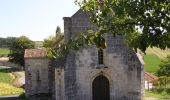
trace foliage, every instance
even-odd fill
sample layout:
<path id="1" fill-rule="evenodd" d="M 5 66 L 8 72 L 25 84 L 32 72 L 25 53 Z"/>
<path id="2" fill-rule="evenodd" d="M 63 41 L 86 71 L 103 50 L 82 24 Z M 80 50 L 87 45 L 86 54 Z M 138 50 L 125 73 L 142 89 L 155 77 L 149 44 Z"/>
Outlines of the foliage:
<path id="1" fill-rule="evenodd" d="M 156 72 L 159 68 L 159 64 L 161 63 L 161 59 L 157 56 L 154 54 L 146 54 L 145 56 L 144 54 L 145 67 L 144 68 L 146 72 L 149 72 L 155 74 Z"/>
<path id="2" fill-rule="evenodd" d="M 49 48 L 53 47 L 53 46 L 56 42 L 58 40 L 62 37 L 61 30 L 59 26 L 57 26 L 56 31 L 56 35 L 54 36 L 50 36 L 46 39 L 44 39 L 43 46 L 47 48 Z M 62 40 L 62 42 L 63 42 L 63 41 Z"/>
<path id="3" fill-rule="evenodd" d="M 56 31 L 56 37 L 61 34 L 61 30 L 59 26 L 57 26 Z"/>
<path id="4" fill-rule="evenodd" d="M 0 38 L 0 47 L 3 48 L 1 47 L 5 48 L 9 48 L 13 43 L 16 39 L 16 37 L 9 37 L 5 38 Z"/>
<path id="5" fill-rule="evenodd" d="M 145 93 L 145 97 L 147 97 L 158 98 L 162 100 L 163 99 L 170 99 L 170 94 L 167 92 L 163 90 L 164 91 L 159 92 L 159 90 L 157 91 L 147 91 L 146 89 Z"/>
<path id="6" fill-rule="evenodd" d="M 44 39 L 43 44 L 44 47 L 51 48 L 54 44 L 56 40 L 56 37 L 54 36 L 50 36 L 46 39 Z"/>
<path id="7" fill-rule="evenodd" d="M 6 48 L 0 48 L 0 57 L 7 57 L 8 55 L 9 53 L 10 55 L 10 50 Z"/>
<path id="8" fill-rule="evenodd" d="M 138 48 L 144 52 L 146 51 L 146 48 L 150 46 L 153 47 L 153 46 L 161 48 L 161 49 L 170 48 L 170 36 L 169 32 L 170 32 L 169 28 L 170 22 L 170 3 L 166 0 L 157 0 L 159 1 L 151 0 L 147 1 L 149 2 L 142 0 L 82 0 L 75 0 L 77 4 L 79 4 L 82 9 L 89 14 L 90 18 L 90 19 L 98 28 L 98 30 L 92 32 L 92 34 L 88 35 L 89 39 L 91 39 L 92 40 L 85 39 L 86 41 L 90 41 L 90 43 L 95 44 L 97 48 L 106 48 L 105 41 L 105 34 L 108 32 L 112 32 L 113 36 L 121 35 L 126 36 L 126 40 L 125 42 L 136 51 L 137 51 L 137 47 Z M 73 38 L 71 38 L 73 39 L 62 46 L 60 47 L 64 47 L 68 45 L 72 45 L 77 46 L 73 49 L 81 48 L 83 46 L 77 45 L 80 43 L 74 43 L 78 40 Z M 62 50 L 60 50 L 56 48 L 58 50 L 53 50 L 54 52 L 50 54 L 58 55 L 57 56 L 62 54 L 60 54 Z M 72 43 L 69 42 L 74 42 Z"/>
<path id="9" fill-rule="evenodd" d="M 162 61 L 159 67 L 160 67 L 158 71 L 157 70 L 157 75 L 160 76 L 165 76 L 170 77 L 170 56 L 169 54 L 165 60 L 162 60 Z"/>
<path id="10" fill-rule="evenodd" d="M 67 54 L 69 50 L 78 50 L 83 47 L 94 45 L 96 45 L 97 48 L 102 48 L 102 49 L 106 48 L 105 43 L 105 42 L 104 38 L 100 36 L 98 32 L 97 31 L 94 35 L 93 32 L 92 30 L 87 32 L 89 33 L 87 34 L 86 35 L 82 33 L 77 35 L 77 36 L 74 37 L 74 39 L 71 39 L 65 42 L 60 43 L 58 47 L 49 49 L 48 56 L 51 58 L 56 58 L 60 59 L 64 58 L 66 54 Z"/>
<path id="11" fill-rule="evenodd" d="M 43 41 L 34 41 L 35 43 L 35 47 L 43 47 Z"/>
<path id="12" fill-rule="evenodd" d="M 20 36 L 22 37 L 17 38 L 15 42 L 14 42 L 10 48 L 11 52 L 11 54 L 9 54 L 9 61 L 20 64 L 20 65 L 24 66 L 25 62 L 24 61 L 24 55 L 25 49 L 27 49 L 34 48 L 35 44 L 35 43 L 25 36 Z"/>
<path id="13" fill-rule="evenodd" d="M 24 93 L 24 89 L 20 88 L 17 88 L 11 85 L 4 83 L 0 83 L 0 96 L 14 95 L 16 95 Z"/>
<path id="14" fill-rule="evenodd" d="M 170 77 L 162 76 L 163 77 L 159 77 L 159 79 L 153 81 L 153 85 L 156 86 L 150 91 L 145 91 L 146 95 L 147 96 L 151 97 L 155 97 L 163 99 L 170 99 Z"/>
<path id="15" fill-rule="evenodd" d="M 163 76 L 159 77 L 159 79 L 154 81 L 153 80 L 153 85 L 157 87 L 156 88 L 169 89 L 170 89 L 170 77 Z"/>
<path id="16" fill-rule="evenodd" d="M 8 69 L 6 69 L 1 66 L 0 67 L 0 82 L 7 83 L 8 83 L 8 84 L 12 82 L 13 78 L 9 75 L 11 74 L 6 71 Z"/>
<path id="17" fill-rule="evenodd" d="M 98 27 L 99 27 L 99 34 L 102 35 L 109 31 L 113 32 L 113 36 L 119 35 L 123 35 L 127 36 L 127 42 L 126 42 L 129 46 L 134 48 L 137 52 L 137 48 L 141 49 L 144 53 L 146 49 L 146 48 L 150 46 L 152 47 L 153 46 L 158 47 L 162 49 L 165 49 L 166 47 L 170 48 L 170 27 L 169 29 L 170 21 L 170 5 L 169 0 L 83 0 L 87 2 L 81 2 L 78 0 L 76 0 L 77 4 L 79 4 L 83 10 L 87 12 L 90 16 L 90 20 Z"/>

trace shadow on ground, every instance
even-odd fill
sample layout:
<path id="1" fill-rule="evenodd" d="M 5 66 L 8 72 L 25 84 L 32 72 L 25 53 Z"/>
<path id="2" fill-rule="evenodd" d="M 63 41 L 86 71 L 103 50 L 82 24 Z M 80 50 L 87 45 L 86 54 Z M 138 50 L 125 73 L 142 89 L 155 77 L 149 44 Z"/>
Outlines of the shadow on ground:
<path id="1" fill-rule="evenodd" d="M 4 68 L 0 68 L 0 72 L 5 73 L 9 73 L 21 71 L 20 69 L 15 68 L 3 67 Z"/>

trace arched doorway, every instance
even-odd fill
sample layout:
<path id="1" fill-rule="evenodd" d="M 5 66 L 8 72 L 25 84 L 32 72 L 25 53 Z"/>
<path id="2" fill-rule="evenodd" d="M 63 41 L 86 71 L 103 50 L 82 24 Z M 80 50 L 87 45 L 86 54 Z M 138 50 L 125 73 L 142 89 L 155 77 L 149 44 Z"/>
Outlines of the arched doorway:
<path id="1" fill-rule="evenodd" d="M 92 85 L 92 90 L 93 100 L 110 100 L 110 92 L 109 88 L 110 88 L 109 84 L 109 80 L 104 76 L 100 75 L 101 76 L 96 77 L 93 82 Z"/>

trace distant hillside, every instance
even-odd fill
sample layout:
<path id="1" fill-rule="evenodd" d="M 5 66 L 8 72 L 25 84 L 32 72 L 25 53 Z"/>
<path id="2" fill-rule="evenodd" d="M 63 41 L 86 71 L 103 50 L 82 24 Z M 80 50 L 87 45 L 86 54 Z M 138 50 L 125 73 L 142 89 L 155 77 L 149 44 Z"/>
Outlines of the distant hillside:
<path id="1" fill-rule="evenodd" d="M 158 48 L 154 48 L 156 47 L 152 48 L 148 48 L 146 52 L 148 54 L 153 54 L 157 56 L 161 59 L 162 59 L 166 58 L 169 53 L 170 56 L 170 49 L 168 50 L 169 49 L 163 50 L 162 50 Z"/>
<path id="2" fill-rule="evenodd" d="M 161 59 L 163 59 L 167 57 L 167 55 L 170 55 L 170 50 L 162 50 L 158 48 L 154 48 L 156 47 L 152 48 L 148 48 L 146 52 L 146 55 L 144 56 L 145 66 L 144 68 L 145 70 L 146 71 L 154 74 L 159 68 L 159 64 L 161 63 Z"/>

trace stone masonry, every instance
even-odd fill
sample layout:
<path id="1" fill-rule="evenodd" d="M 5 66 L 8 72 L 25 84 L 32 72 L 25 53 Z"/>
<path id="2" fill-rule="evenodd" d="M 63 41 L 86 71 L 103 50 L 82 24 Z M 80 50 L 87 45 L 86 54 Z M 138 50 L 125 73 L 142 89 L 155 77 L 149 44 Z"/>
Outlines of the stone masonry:
<path id="1" fill-rule="evenodd" d="M 103 50 L 103 63 L 102 65 L 98 63 L 98 49 L 94 46 L 82 48 L 78 51 L 70 51 L 66 56 L 65 62 L 62 66 L 56 62 L 58 61 L 54 59 L 50 65 L 54 71 L 50 74 L 49 67 L 49 60 L 42 56 L 38 58 L 39 57 L 33 58 L 26 58 L 27 67 L 26 68 L 26 92 L 27 96 L 32 95 L 39 93 L 53 93 L 53 98 L 56 100 L 94 100 L 94 96 L 93 81 L 99 76 L 104 76 L 108 80 L 109 84 L 109 100 L 143 100 L 143 60 L 141 56 L 125 45 L 124 41 L 125 37 L 123 36 L 119 36 L 113 37 L 111 33 L 107 33 L 106 37 L 106 49 Z M 97 30 L 96 26 L 90 22 L 88 14 L 84 13 L 82 10 L 78 10 L 72 17 L 64 17 L 64 34 L 65 42 L 73 38 L 77 34 L 82 33 L 87 34 L 87 30 L 92 29 Z M 38 76 L 35 75 L 40 75 Z"/>

